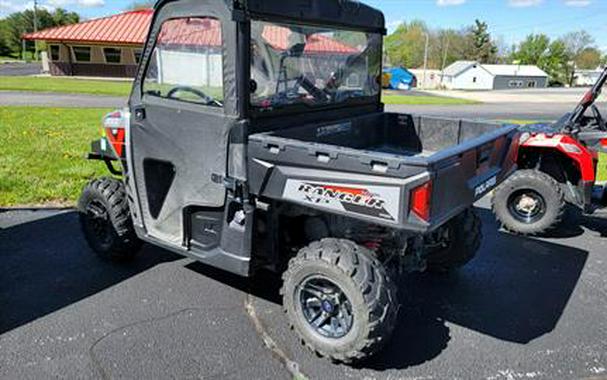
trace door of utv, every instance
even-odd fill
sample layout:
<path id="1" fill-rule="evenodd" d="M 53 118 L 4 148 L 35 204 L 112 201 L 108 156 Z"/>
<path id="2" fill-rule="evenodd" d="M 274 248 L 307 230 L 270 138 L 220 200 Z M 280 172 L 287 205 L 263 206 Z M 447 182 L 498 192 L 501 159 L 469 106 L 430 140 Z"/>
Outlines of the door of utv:
<path id="1" fill-rule="evenodd" d="M 129 164 L 129 187 L 135 187 L 132 196 L 136 227 L 144 239 L 196 258 L 209 264 L 244 275 L 248 274 L 249 254 L 246 243 L 249 239 L 243 226 L 229 234 L 230 224 L 226 217 L 226 189 L 221 179 L 227 175 L 227 156 L 230 131 L 238 122 L 233 102 L 234 72 L 223 67 L 234 67 L 232 54 L 226 53 L 225 40 L 235 40 L 235 28 L 224 2 L 186 0 L 178 2 L 169 2 L 157 10 L 130 101 L 131 121 L 127 153 Z M 224 241 L 239 239 L 244 242 L 235 249 Z"/>

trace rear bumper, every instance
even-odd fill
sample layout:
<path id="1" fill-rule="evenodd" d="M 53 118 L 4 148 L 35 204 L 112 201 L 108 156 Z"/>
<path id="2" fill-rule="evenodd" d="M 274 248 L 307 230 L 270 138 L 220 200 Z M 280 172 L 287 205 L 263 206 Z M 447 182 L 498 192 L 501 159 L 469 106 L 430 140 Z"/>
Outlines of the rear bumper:
<path id="1" fill-rule="evenodd" d="M 113 161 L 117 161 L 119 159 L 114 152 L 109 146 L 109 144 L 105 137 L 91 142 L 91 150 L 86 157 L 91 160 Z"/>
<path id="2" fill-rule="evenodd" d="M 114 161 L 120 161 L 123 167 L 125 166 L 125 162 L 117 157 L 113 150 L 109 146 L 107 141 L 105 137 L 91 142 L 91 151 L 87 155 L 87 159 L 92 160 L 97 160 L 102 161 L 105 163 L 108 170 L 111 174 L 116 175 L 122 175 L 122 171 L 118 169 L 114 166 Z"/>
<path id="3" fill-rule="evenodd" d="M 582 202 L 581 207 L 584 213 L 588 214 L 592 214 L 597 209 L 597 205 L 593 201 L 593 191 L 595 183 L 591 181 L 582 181 L 582 182 L 579 188 L 581 200 Z"/>

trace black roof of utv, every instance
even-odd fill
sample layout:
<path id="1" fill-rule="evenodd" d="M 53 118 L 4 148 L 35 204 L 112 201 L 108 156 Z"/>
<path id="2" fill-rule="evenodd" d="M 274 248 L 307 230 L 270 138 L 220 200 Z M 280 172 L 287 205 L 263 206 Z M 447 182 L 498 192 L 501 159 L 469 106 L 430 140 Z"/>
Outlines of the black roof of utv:
<path id="1" fill-rule="evenodd" d="M 223 1 L 230 10 L 242 10 L 246 16 L 254 18 L 279 18 L 285 21 L 299 21 L 314 24 L 330 24 L 353 28 L 377 31 L 385 34 L 385 20 L 382 12 L 355 0 L 212 0 L 200 0 L 200 3 L 214 3 L 215 6 Z M 181 0 L 158 0 L 154 8 L 157 9 L 168 3 Z"/>

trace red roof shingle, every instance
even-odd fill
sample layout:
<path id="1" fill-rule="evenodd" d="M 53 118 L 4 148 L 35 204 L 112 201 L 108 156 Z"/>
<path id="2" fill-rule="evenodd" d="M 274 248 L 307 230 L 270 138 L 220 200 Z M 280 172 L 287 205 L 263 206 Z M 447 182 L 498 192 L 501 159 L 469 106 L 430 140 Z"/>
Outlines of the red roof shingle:
<path id="1" fill-rule="evenodd" d="M 146 38 L 153 13 L 153 11 L 148 9 L 127 12 L 112 16 L 86 21 L 76 24 L 51 28 L 34 33 L 24 34 L 23 39 L 30 40 L 63 41 L 86 43 L 138 44 L 143 44 Z"/>

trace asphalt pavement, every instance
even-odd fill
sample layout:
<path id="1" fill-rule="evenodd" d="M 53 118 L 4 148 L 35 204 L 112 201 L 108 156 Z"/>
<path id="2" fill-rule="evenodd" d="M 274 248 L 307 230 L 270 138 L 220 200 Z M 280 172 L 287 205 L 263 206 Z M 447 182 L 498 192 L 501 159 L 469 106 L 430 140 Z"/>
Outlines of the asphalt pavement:
<path id="1" fill-rule="evenodd" d="M 96 258 L 82 239 L 74 211 L 12 210 L 0 214 L 0 378 L 15 379 L 62 377 L 67 378 L 203 378 L 292 379 L 299 375 L 312 379 L 362 378 L 367 379 L 526 379 L 598 378 L 607 376 L 607 239 L 599 235 L 607 230 L 607 222 L 596 218 L 580 218 L 582 227 L 563 230 L 556 237 L 537 239 L 515 237 L 499 230 L 484 200 L 478 209 L 483 221 L 484 242 L 478 257 L 471 264 L 453 275 L 418 274 L 407 276 L 400 285 L 401 305 L 399 324 L 391 343 L 380 356 L 354 367 L 332 364 L 305 351 L 287 326 L 278 295 L 279 279 L 267 273 L 251 280 L 235 277 L 147 245 L 133 264 L 112 264 Z"/>
<path id="2" fill-rule="evenodd" d="M 40 106 L 70 108 L 120 108 L 126 105 L 128 99 L 124 97 L 104 96 L 85 94 L 70 94 L 56 93 L 34 92 L 6 91 L 0 91 L 0 106 Z"/>
<path id="3" fill-rule="evenodd" d="M 41 63 L 32 62 L 30 63 L 16 62 L 12 63 L 0 63 L 0 76 L 24 76 L 40 74 L 42 71 L 42 67 Z"/>
<path id="4" fill-rule="evenodd" d="M 386 105 L 388 111 L 441 117 L 458 118 L 477 120 L 527 120 L 544 121 L 555 120 L 561 117 L 564 113 L 569 112 L 575 108 L 576 103 L 482 103 L 484 104 L 461 105 Z M 35 92 L 0 91 L 0 106 L 44 106 L 74 108 L 90 107 L 103 108 L 120 108 L 126 105 L 128 99 L 123 97 L 88 95 L 84 94 L 70 94 Z M 600 103 L 599 107 L 607 112 L 607 103 Z"/>

